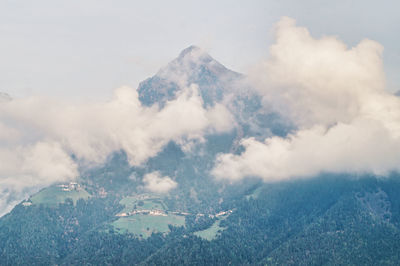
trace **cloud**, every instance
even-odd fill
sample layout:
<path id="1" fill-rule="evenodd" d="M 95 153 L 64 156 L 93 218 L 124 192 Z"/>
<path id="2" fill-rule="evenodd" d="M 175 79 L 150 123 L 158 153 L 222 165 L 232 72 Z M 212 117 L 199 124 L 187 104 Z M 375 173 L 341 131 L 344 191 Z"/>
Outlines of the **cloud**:
<path id="1" fill-rule="evenodd" d="M 15 100 L 1 106 L 0 110 L 4 119 L 10 120 L 20 128 L 23 134 L 28 135 L 35 134 L 36 138 L 49 138 L 58 142 L 70 153 L 74 154 L 80 159 L 100 164 L 112 151 L 123 150 L 127 153 L 130 165 L 139 165 L 158 153 L 164 145 L 171 141 L 201 139 L 205 133 L 219 132 L 230 129 L 232 124 L 232 117 L 225 107 L 218 105 L 208 109 L 203 108 L 201 98 L 198 93 L 196 84 L 192 86 L 181 91 L 177 98 L 166 103 L 162 110 L 157 106 L 145 107 L 140 104 L 136 90 L 126 87 L 117 89 L 112 100 L 105 103 L 98 103 L 74 105 L 42 98 L 34 98 Z M 33 136 L 24 136 L 28 138 Z"/>
<path id="2" fill-rule="evenodd" d="M 276 25 L 276 43 L 271 47 L 269 59 L 263 62 L 252 71 L 250 77 L 263 99 L 263 104 L 266 109 L 277 111 L 295 124 L 298 129 L 285 138 L 273 137 L 260 141 L 251 138 L 242 140 L 241 143 L 245 149 L 240 155 L 228 154 L 219 154 L 213 173 L 218 178 L 236 180 L 249 176 L 257 176 L 267 181 L 276 181 L 293 178 L 314 176 L 322 172 L 344 172 L 371 173 L 383 175 L 393 170 L 400 170 L 400 99 L 385 90 L 385 80 L 381 56 L 383 49 L 376 41 L 362 40 L 357 46 L 349 48 L 342 42 L 334 37 L 313 38 L 306 29 L 295 25 L 295 20 L 283 17 Z"/>
<path id="3" fill-rule="evenodd" d="M 160 193 L 166 193 L 173 189 L 177 187 L 177 183 L 169 177 L 168 176 L 164 176 L 162 177 L 160 173 L 157 171 L 146 174 L 143 178 L 143 181 L 145 185 L 144 188 L 149 191 L 151 192 Z"/>
<path id="4" fill-rule="evenodd" d="M 70 103 L 65 101 L 43 97 L 34 97 L 10 100 L 0 103 L 0 157 L 1 161 L 0 170 L 0 183 L 5 190 L 11 188 L 16 191 L 21 191 L 26 188 L 39 185 L 43 187 L 55 182 L 69 180 L 78 176 L 77 163 L 71 160 L 70 155 L 74 155 L 79 163 L 91 165 L 103 163 L 112 152 L 122 150 L 126 152 L 129 162 L 133 166 L 140 166 L 149 158 L 155 156 L 169 141 L 174 141 L 184 147 L 194 141 L 204 141 L 204 134 L 219 132 L 231 129 L 233 124 L 232 117 L 224 106 L 217 104 L 213 107 L 205 108 L 196 84 L 180 89 L 175 99 L 167 102 L 162 108 L 156 105 L 150 107 L 142 106 L 139 100 L 137 91 L 128 87 L 117 88 L 111 101 L 100 103 Z"/>
<path id="5" fill-rule="evenodd" d="M 384 93 L 385 81 L 381 56 L 383 49 L 381 45 L 375 41 L 364 39 L 356 46 L 349 49 L 344 43 L 334 37 L 324 37 L 320 39 L 314 39 L 305 28 L 297 27 L 293 19 L 285 17 L 276 24 L 276 43 L 270 47 L 270 58 L 259 65 L 250 75 L 260 93 L 264 98 L 264 104 L 270 106 L 291 118 L 299 126 L 310 126 L 314 124 L 329 124 L 338 121 L 349 121 L 358 115 L 365 96 L 378 93 Z"/>
<path id="6" fill-rule="evenodd" d="M 6 148 L 0 148 L 0 212 L 0 216 L 7 212 L 17 203 L 22 199 L 41 188 L 57 181 L 62 182 L 73 180 L 78 174 L 77 166 L 57 142 L 38 142 L 30 145 L 22 145 Z"/>
<path id="7" fill-rule="evenodd" d="M 359 120 L 349 124 L 340 123 L 328 129 L 322 126 L 316 126 L 309 129 L 301 130 L 285 138 L 276 137 L 268 138 L 263 142 L 257 141 L 252 138 L 241 140 L 245 150 L 241 155 L 224 154 L 218 155 L 217 165 L 213 172 L 217 177 L 238 180 L 247 176 L 260 176 L 266 181 L 278 181 L 293 178 L 314 176 L 322 172 L 351 172 L 362 173 L 371 172 L 382 176 L 391 170 L 400 170 L 399 160 L 400 156 L 400 142 L 391 135 L 379 122 L 370 120 Z"/>
<path id="8" fill-rule="evenodd" d="M 0 160 L 2 163 L 0 167 L 0 183 L 3 188 L 6 185 L 12 185 L 12 187 L 19 187 L 28 185 L 33 186 L 47 184 L 55 179 L 62 181 L 70 180 L 77 176 L 77 167 L 70 157 L 62 148 L 59 143 L 53 142 L 38 142 L 32 145 L 21 146 L 0 149 Z"/>

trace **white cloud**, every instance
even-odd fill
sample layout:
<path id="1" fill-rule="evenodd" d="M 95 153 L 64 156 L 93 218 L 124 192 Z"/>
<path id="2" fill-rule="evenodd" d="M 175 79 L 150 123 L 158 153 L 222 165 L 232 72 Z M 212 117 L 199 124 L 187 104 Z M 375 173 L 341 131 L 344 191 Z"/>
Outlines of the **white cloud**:
<path id="1" fill-rule="evenodd" d="M 324 171 L 329 172 L 353 172 L 362 173 L 371 172 L 382 176 L 391 170 L 400 170 L 399 160 L 400 156 L 400 141 L 391 136 L 390 132 L 377 121 L 369 120 L 357 120 L 350 124 L 340 123 L 328 129 L 322 126 L 317 126 L 297 132 L 285 138 L 275 137 L 269 138 L 262 142 L 251 139 L 241 140 L 245 150 L 241 155 L 225 154 L 219 155 L 216 167 L 213 172 L 217 177 L 238 180 L 247 176 L 260 176 L 266 181 L 276 181 L 293 178 L 312 176 Z"/>
<path id="2" fill-rule="evenodd" d="M 232 115 L 229 111 L 224 105 L 216 103 L 212 108 L 208 109 L 208 111 L 206 115 L 208 120 L 213 126 L 213 128 L 216 133 L 220 133 L 230 131 L 235 123 L 235 120 Z"/>
<path id="3" fill-rule="evenodd" d="M 0 149 L 0 161 L 2 162 L 0 168 L 0 183 L 3 188 L 6 186 L 10 186 L 14 188 L 29 186 L 36 186 L 50 183 L 54 180 L 63 181 L 71 180 L 77 176 L 77 167 L 70 157 L 62 148 L 58 142 L 38 142 L 32 145 L 20 146 L 9 148 L 4 148 Z"/>
<path id="4" fill-rule="evenodd" d="M 35 98 L 15 100 L 1 106 L 0 108 L 3 118 L 16 122 L 24 127 L 23 133 L 27 135 L 36 134 L 38 138 L 50 138 L 60 143 L 68 152 L 73 153 L 79 158 L 96 163 L 101 163 L 111 152 L 122 149 L 127 152 L 129 162 L 133 165 L 140 165 L 149 158 L 157 154 L 165 144 L 172 140 L 177 141 L 199 139 L 207 132 L 230 130 L 233 123 L 229 112 L 222 106 L 218 105 L 211 109 L 205 109 L 197 90 L 197 86 L 193 85 L 181 91 L 177 98 L 166 103 L 165 107 L 160 110 L 157 106 L 147 107 L 141 106 L 136 90 L 126 87 L 120 88 L 116 90 L 112 101 L 105 103 L 98 103 L 74 105 L 42 98 Z"/>
<path id="5" fill-rule="evenodd" d="M 41 97 L 21 98 L 0 103 L 0 183 L 3 189 L 11 188 L 16 191 L 21 191 L 29 187 L 38 186 L 43 187 L 55 182 L 68 180 L 77 176 L 77 165 L 69 158 L 72 153 L 83 163 L 96 164 L 102 163 L 114 151 L 123 150 L 127 153 L 129 164 L 137 166 L 143 164 L 147 159 L 156 155 L 170 141 L 175 141 L 185 147 L 193 141 L 203 141 L 204 134 L 232 129 L 232 117 L 225 107 L 218 105 L 208 109 L 204 107 L 196 85 L 192 85 L 181 90 L 175 99 L 167 102 L 163 108 L 157 106 L 147 107 L 141 105 L 136 90 L 126 87 L 116 89 L 112 100 L 104 103 L 88 103 L 74 104 L 58 100 Z"/>
<path id="6" fill-rule="evenodd" d="M 349 121 L 358 115 L 361 107 L 364 103 L 362 98 L 371 94 L 384 93 L 385 81 L 382 64 L 381 55 L 383 48 L 377 42 L 365 39 L 360 42 L 356 47 L 349 48 L 341 41 L 333 37 L 324 37 L 320 39 L 314 39 L 305 28 L 297 27 L 294 20 L 284 17 L 276 24 L 276 43 L 270 47 L 270 58 L 258 66 L 250 75 L 259 91 L 264 98 L 265 104 L 270 106 L 291 118 L 299 126 L 309 126 L 317 123 L 326 124 L 334 123 L 338 121 Z"/>
<path id="7" fill-rule="evenodd" d="M 70 181 L 77 177 L 78 173 L 77 166 L 57 142 L 38 142 L 33 144 L 0 148 L 0 212 L 0 216 L 7 212 L 22 199 L 41 188 L 56 182 Z"/>
<path id="8" fill-rule="evenodd" d="M 272 137 L 262 142 L 251 139 L 241 140 L 245 150 L 241 155 L 219 154 L 213 173 L 216 177 L 236 180 L 249 176 L 258 176 L 267 181 L 275 181 L 292 178 L 313 176 L 321 172 L 348 172 L 384 174 L 393 170 L 400 170 L 400 99 L 385 91 L 385 80 L 381 55 L 383 48 L 377 43 L 370 40 L 364 40 L 354 47 L 348 49 L 344 43 L 333 37 L 313 38 L 305 28 L 297 27 L 292 19 L 283 17 L 276 27 L 276 43 L 270 48 L 270 58 L 258 66 L 251 74 L 252 79 L 262 97 L 265 107 L 279 112 L 296 124 L 298 129 L 286 138 Z"/>
<path id="9" fill-rule="evenodd" d="M 145 185 L 144 188 L 149 191 L 151 192 L 158 193 L 166 193 L 173 189 L 177 187 L 177 183 L 169 177 L 168 176 L 164 176 L 162 177 L 160 173 L 157 171 L 146 174 L 143 178 L 143 181 Z"/>

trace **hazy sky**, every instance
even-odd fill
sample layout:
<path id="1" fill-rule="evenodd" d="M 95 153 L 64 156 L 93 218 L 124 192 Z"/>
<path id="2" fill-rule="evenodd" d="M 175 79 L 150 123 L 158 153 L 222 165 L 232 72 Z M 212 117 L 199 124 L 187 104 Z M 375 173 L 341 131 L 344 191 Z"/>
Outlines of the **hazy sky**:
<path id="1" fill-rule="evenodd" d="M 231 69 L 245 73 L 249 67 L 268 56 L 268 48 L 273 40 L 272 32 L 273 25 L 282 16 L 288 16 L 297 20 L 297 24 L 308 28 L 313 36 L 336 35 L 351 47 L 364 38 L 376 40 L 384 46 L 384 61 L 388 84 L 387 89 L 394 91 L 400 89 L 400 54 L 399 50 L 400 30 L 399 1 L 341 0 L 337 1 L 309 0 L 280 1 L 276 0 L 216 1 L 180 1 L 70 0 L 66 1 L 44 0 L 0 0 L 0 91 L 6 92 L 15 97 L 39 94 L 89 100 L 105 99 L 111 95 L 112 89 L 125 85 L 136 87 L 139 82 L 152 75 L 162 66 L 178 55 L 181 50 L 192 44 L 200 46 L 207 50 L 212 56 Z"/>

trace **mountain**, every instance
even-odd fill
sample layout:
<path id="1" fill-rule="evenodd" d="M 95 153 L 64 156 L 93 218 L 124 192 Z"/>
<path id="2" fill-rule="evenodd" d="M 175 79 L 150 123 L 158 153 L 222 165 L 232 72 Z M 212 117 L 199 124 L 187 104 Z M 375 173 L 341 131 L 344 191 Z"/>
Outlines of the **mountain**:
<path id="1" fill-rule="evenodd" d="M 236 142 L 245 136 L 257 138 L 268 136 L 286 136 L 294 127 L 277 114 L 266 112 L 261 106 L 260 98 L 246 81 L 246 77 L 225 67 L 199 48 L 191 46 L 156 74 L 139 85 L 139 97 L 143 105 L 164 107 L 166 101 L 174 99 L 181 90 L 195 83 L 206 109 L 221 103 L 230 110 L 237 122 L 233 131 L 226 133 L 208 133 L 190 154 L 184 151 L 179 144 L 172 141 L 156 156 L 148 160 L 144 166 L 131 166 L 124 151 L 115 152 L 104 165 L 80 170 L 80 177 L 74 182 L 55 184 L 40 191 L 17 205 L 11 212 L 0 218 L 0 265 L 162 265 L 330 265 L 396 265 L 400 259 L 400 176 L 396 172 L 383 179 L 373 176 L 323 173 L 313 178 L 265 184 L 255 177 L 231 184 L 216 180 L 210 173 L 217 154 L 223 152 L 242 152 Z M 170 176 L 179 184 L 168 194 L 145 191 L 142 181 L 149 176 Z"/>
<path id="2" fill-rule="evenodd" d="M 225 93 L 229 93 L 235 83 L 238 83 L 244 76 L 228 69 L 214 59 L 203 50 L 195 46 L 190 46 L 182 51 L 177 58 L 164 67 L 160 69 L 156 75 L 140 83 L 138 88 L 139 98 L 144 105 L 151 105 L 155 103 L 163 104 L 165 101 L 173 99 L 178 91 L 193 84 L 198 85 L 200 94 L 206 106 L 211 105 L 222 100 Z"/>
<path id="3" fill-rule="evenodd" d="M 138 88 L 139 98 L 142 104 L 149 106 L 156 104 L 163 106 L 167 100 L 174 99 L 179 92 L 192 84 L 196 85 L 206 107 L 225 101 L 226 105 L 235 118 L 239 125 L 240 136 L 252 136 L 265 137 L 271 133 L 275 135 L 283 136 L 287 134 L 292 127 L 289 122 L 282 120 L 278 113 L 265 113 L 261 107 L 261 99 L 255 93 L 254 89 L 247 84 L 245 76 L 241 74 L 228 69 L 213 58 L 199 47 L 191 46 L 182 51 L 177 58 L 158 71 L 156 75 L 140 83 Z"/>

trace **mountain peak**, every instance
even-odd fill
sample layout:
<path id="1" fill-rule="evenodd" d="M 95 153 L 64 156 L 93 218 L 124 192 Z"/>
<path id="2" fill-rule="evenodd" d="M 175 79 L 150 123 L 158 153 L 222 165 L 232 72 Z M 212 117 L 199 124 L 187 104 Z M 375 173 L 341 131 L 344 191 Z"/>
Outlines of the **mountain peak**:
<path id="1" fill-rule="evenodd" d="M 199 47 L 194 45 L 192 45 L 187 48 L 184 49 L 175 60 L 170 63 L 169 66 L 171 66 L 171 64 L 177 64 L 182 66 L 195 65 L 199 66 L 201 65 L 216 64 L 220 66 L 220 67 L 224 67 L 223 66 L 210 56 L 206 51 Z"/>
<path id="2" fill-rule="evenodd" d="M 151 105 L 157 102 L 162 104 L 167 100 L 171 100 L 176 96 L 176 92 L 192 84 L 198 85 L 200 93 L 206 105 L 214 103 L 222 99 L 223 91 L 227 90 L 231 87 L 233 82 L 241 78 L 243 75 L 230 70 L 214 59 L 206 52 L 202 49 L 196 46 L 192 45 L 183 50 L 178 57 L 159 70 L 156 75 L 139 84 L 138 92 L 140 100 L 147 105 Z"/>
<path id="3" fill-rule="evenodd" d="M 203 49 L 195 45 L 191 45 L 183 50 L 181 52 L 177 58 L 172 61 L 167 65 L 159 70 L 159 71 L 156 75 L 163 78 L 167 78 L 171 76 L 184 76 L 189 77 L 194 75 L 198 76 L 199 73 L 206 70 L 215 74 L 218 75 L 229 72 L 232 72 L 220 63 L 213 58 Z"/>
<path id="4" fill-rule="evenodd" d="M 189 54 L 195 53 L 199 53 L 204 52 L 200 47 L 193 45 L 190 46 L 181 51 L 180 55 L 178 56 L 180 57 L 184 57 Z"/>

